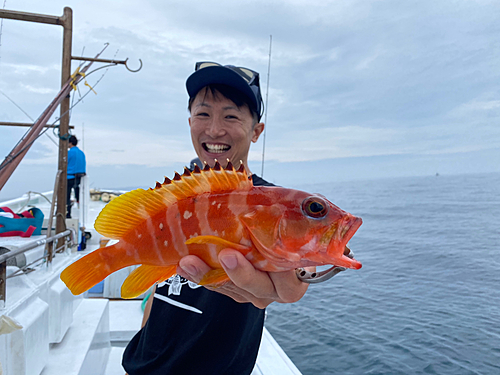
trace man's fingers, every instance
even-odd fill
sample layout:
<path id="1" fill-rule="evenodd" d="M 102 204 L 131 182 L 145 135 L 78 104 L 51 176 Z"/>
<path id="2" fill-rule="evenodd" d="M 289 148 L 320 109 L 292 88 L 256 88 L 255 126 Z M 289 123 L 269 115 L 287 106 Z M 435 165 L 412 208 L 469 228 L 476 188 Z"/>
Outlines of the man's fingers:
<path id="1" fill-rule="evenodd" d="M 224 249 L 219 254 L 219 260 L 224 269 L 234 284 L 238 287 L 258 298 L 267 298 L 275 300 L 278 296 L 273 283 L 268 274 L 268 273 L 257 270 L 240 252 L 232 249 Z"/>
<path id="2" fill-rule="evenodd" d="M 289 270 L 291 271 L 279 272 L 272 272 L 268 274 L 274 286 L 275 286 L 276 292 L 279 298 L 279 302 L 287 303 L 291 303 L 296 302 L 301 299 L 307 290 L 309 284 L 304 283 L 299 280 L 296 275 L 295 270 Z"/>
<path id="3" fill-rule="evenodd" d="M 205 274 L 212 269 L 203 261 L 198 257 L 193 255 L 189 255 L 182 258 L 181 259 L 177 268 L 177 273 L 181 276 L 196 283 L 199 283 Z"/>
<path id="4" fill-rule="evenodd" d="M 265 272 L 255 269 L 253 265 L 240 252 L 233 249 L 224 249 L 219 254 L 219 261 L 227 274 L 231 280 L 219 287 L 206 287 L 209 289 L 228 296 L 239 302 L 249 302 L 260 308 L 264 308 L 274 301 L 282 303 L 289 303 L 298 301 L 305 293 L 308 287 L 308 284 L 303 283 L 297 278 L 294 270 L 282 272 Z M 202 260 L 196 256 L 189 255 L 181 259 L 177 268 L 177 273 L 183 277 L 198 284 L 205 274 L 212 269 Z"/>

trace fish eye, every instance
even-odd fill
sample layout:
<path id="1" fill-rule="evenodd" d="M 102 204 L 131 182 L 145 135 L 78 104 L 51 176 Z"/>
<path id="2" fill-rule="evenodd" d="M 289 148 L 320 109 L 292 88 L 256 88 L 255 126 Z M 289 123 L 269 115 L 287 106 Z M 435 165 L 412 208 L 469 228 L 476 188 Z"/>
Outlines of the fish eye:
<path id="1" fill-rule="evenodd" d="M 328 207 L 326 203 L 322 199 L 315 197 L 311 197 L 305 199 L 302 204 L 302 209 L 305 214 L 310 217 L 315 218 L 321 218 L 325 217 L 328 212 Z"/>

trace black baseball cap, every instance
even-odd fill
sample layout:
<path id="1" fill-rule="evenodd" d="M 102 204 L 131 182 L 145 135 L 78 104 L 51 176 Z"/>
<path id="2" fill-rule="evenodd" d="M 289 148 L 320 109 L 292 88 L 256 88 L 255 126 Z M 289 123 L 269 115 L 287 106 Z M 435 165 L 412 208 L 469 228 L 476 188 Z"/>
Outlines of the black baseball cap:
<path id="1" fill-rule="evenodd" d="M 189 76 L 186 82 L 186 87 L 190 98 L 194 98 L 202 88 L 212 84 L 221 84 L 229 86 L 239 91 L 246 96 L 250 100 L 251 110 L 257 113 L 259 121 L 262 115 L 263 107 L 262 98 L 260 88 L 259 73 L 246 68 L 229 65 L 224 66 L 213 62 L 197 62 L 195 66 L 195 72 Z"/>

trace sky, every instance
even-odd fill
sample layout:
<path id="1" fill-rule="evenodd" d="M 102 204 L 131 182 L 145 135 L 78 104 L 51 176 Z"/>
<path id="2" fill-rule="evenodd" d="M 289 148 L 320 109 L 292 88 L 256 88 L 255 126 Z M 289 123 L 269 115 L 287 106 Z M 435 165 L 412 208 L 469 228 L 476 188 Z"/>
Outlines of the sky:
<path id="1" fill-rule="evenodd" d="M 180 170 L 195 156 L 190 140 L 185 82 L 197 61 L 212 61 L 246 67 L 260 72 L 263 95 L 267 102 L 265 145 L 263 137 L 251 148 L 249 168 L 260 176 L 264 152 L 264 178 L 282 186 L 374 178 L 500 172 L 500 5 L 499 1 L 401 0 L 313 0 L 217 1 L 165 0 L 118 1 L 72 0 L 1 0 L 0 7 L 11 10 L 62 16 L 65 5 L 73 8 L 73 56 L 94 57 L 109 43 L 101 58 L 128 60 L 131 69 L 137 69 L 141 58 L 144 68 L 133 74 L 120 65 L 98 70 L 85 78 L 98 95 L 82 84 L 72 95 L 73 103 L 87 94 L 72 110 L 70 121 L 86 155 L 91 188 L 126 188 L 149 187 Z M 0 121 L 27 122 L 37 118 L 57 93 L 61 84 L 62 27 L 11 20 L 3 20 L 0 39 Z M 52 191 L 57 167 L 56 137 L 50 129 L 35 144 L 0 193 L 0 201 L 18 196 L 26 191 Z M 4 158 L 27 129 L 0 126 L 0 157 Z M 95 63 L 90 70 L 104 65 Z M 74 60 L 73 69 L 80 63 Z"/>

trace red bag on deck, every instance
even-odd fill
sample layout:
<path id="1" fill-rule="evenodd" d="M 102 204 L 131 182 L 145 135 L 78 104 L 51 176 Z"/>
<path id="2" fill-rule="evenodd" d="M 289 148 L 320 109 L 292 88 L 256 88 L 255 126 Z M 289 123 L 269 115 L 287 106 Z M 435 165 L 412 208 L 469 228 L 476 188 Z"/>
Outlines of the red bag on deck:
<path id="1" fill-rule="evenodd" d="M 0 207 L 0 237 L 16 236 L 29 237 L 32 235 L 40 235 L 44 217 L 43 213 L 40 209 L 33 207 L 19 214 L 15 214 L 9 207 Z"/>

